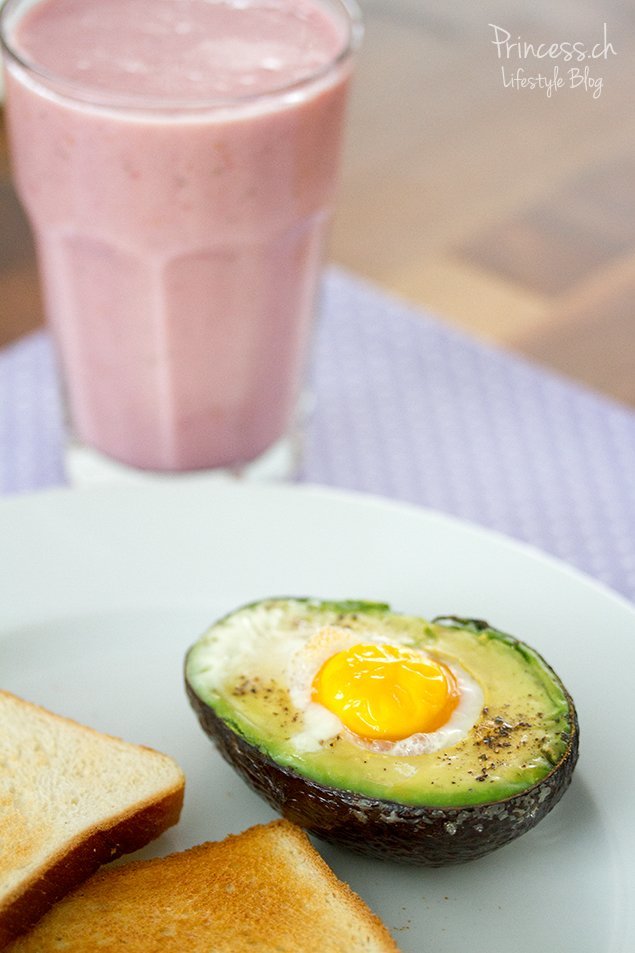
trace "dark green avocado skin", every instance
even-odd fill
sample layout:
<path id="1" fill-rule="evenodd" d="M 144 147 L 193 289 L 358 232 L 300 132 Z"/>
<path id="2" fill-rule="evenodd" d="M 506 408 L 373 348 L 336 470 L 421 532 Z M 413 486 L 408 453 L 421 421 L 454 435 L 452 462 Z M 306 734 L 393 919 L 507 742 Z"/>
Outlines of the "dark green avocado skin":
<path id="1" fill-rule="evenodd" d="M 374 857 L 423 866 L 435 867 L 465 862 L 479 858 L 505 845 L 531 829 L 554 808 L 569 785 L 578 756 L 578 722 L 573 702 L 568 695 L 572 729 L 566 754 L 544 779 L 526 792 L 501 801 L 467 807 L 416 807 L 365 797 L 349 791 L 323 786 L 275 763 L 262 751 L 237 734 L 200 699 L 186 681 L 188 698 L 203 728 L 223 756 L 249 785 L 283 816 L 324 840 Z"/>

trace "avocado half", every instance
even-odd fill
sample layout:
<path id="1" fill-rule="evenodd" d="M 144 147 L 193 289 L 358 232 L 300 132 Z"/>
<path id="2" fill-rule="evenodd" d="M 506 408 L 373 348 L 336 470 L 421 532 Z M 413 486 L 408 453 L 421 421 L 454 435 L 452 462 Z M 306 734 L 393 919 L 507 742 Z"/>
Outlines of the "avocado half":
<path id="1" fill-rule="evenodd" d="M 569 785 L 578 756 L 579 725 L 573 701 L 552 668 L 531 647 L 481 621 L 450 616 L 427 620 L 395 613 L 384 603 L 318 601 L 311 598 L 267 599 L 238 609 L 214 624 L 188 652 L 185 664 L 186 693 L 204 731 L 245 781 L 283 816 L 320 838 L 367 855 L 425 866 L 438 866 L 473 860 L 501 847 L 535 826 L 558 802 Z M 307 736 L 308 713 L 298 706 L 298 686 L 288 682 L 311 670 L 312 652 L 325 637 L 336 647 L 339 636 L 347 644 L 369 640 L 412 647 L 469 673 L 470 679 L 482 687 L 482 703 L 460 741 L 420 755 L 360 747 L 345 728 L 331 737 Z"/>

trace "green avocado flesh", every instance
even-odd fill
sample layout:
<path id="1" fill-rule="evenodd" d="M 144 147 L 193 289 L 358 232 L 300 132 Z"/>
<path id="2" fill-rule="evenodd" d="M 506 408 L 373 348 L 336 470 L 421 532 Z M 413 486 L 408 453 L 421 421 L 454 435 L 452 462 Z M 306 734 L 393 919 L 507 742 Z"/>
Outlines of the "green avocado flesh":
<path id="1" fill-rule="evenodd" d="M 569 697 L 555 674 L 537 653 L 523 643 L 482 623 L 450 618 L 433 621 L 395 613 L 385 604 L 356 602 L 323 602 L 307 599 L 271 599 L 243 607 L 217 622 L 191 649 L 186 660 L 186 679 L 194 693 L 235 732 L 278 764 L 322 785 L 413 806 L 469 806 L 501 800 L 528 790 L 552 771 L 566 753 L 571 730 Z M 458 741 L 450 740 L 444 747 L 423 753 L 407 754 L 375 749 L 342 729 L 315 740 L 305 706 L 298 703 L 298 673 L 310 682 L 312 649 L 308 642 L 326 630 L 337 652 L 339 634 L 344 643 L 373 641 L 415 648 L 465 673 L 481 692 Z"/>

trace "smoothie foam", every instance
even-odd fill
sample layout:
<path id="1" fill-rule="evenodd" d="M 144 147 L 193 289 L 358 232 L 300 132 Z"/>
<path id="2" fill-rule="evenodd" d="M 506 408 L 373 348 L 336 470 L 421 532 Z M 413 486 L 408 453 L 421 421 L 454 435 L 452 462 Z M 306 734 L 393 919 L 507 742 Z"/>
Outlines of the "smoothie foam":
<path id="1" fill-rule="evenodd" d="M 79 439 L 126 464 L 173 471 L 249 462 L 284 434 L 293 413 L 304 367 L 326 229 L 333 204 L 350 62 L 342 53 L 348 41 L 346 22 L 319 0 L 44 0 L 21 17 L 10 40 L 13 51 L 36 72 L 9 58 L 7 73 L 8 115 L 16 183 L 34 228 L 48 313 L 59 348 L 74 429 Z"/>

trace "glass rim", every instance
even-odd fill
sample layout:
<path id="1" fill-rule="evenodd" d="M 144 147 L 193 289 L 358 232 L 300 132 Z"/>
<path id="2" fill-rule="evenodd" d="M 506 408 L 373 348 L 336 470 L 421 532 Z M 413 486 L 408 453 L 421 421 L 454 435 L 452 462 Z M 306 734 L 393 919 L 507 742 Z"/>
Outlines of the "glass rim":
<path id="1" fill-rule="evenodd" d="M 104 109 L 143 111 L 158 115 L 178 111 L 196 112 L 251 105 L 296 94 L 327 77 L 350 58 L 360 46 L 364 31 L 362 12 L 356 0 L 316 0 L 322 6 L 337 5 L 347 22 L 347 32 L 341 49 L 323 65 L 297 80 L 259 92 L 242 94 L 235 96 L 193 99 L 166 98 L 156 99 L 139 94 L 108 94 L 97 89 L 84 88 L 80 83 L 65 78 L 40 66 L 15 50 L 9 37 L 9 16 L 22 0 L 0 0 L 0 47 L 8 57 L 7 64 L 12 62 L 41 82 L 51 91 L 66 99 Z"/>

